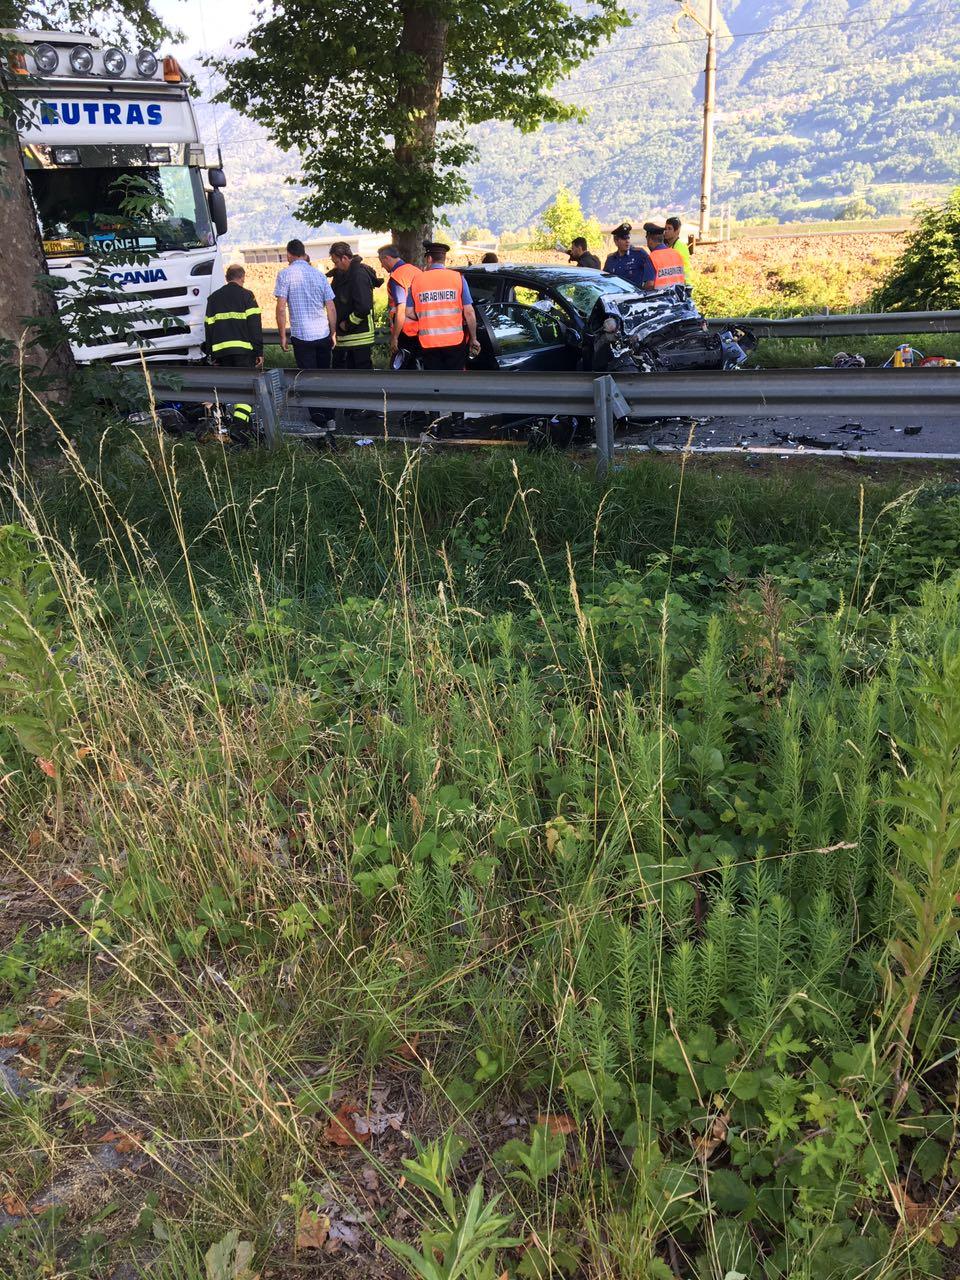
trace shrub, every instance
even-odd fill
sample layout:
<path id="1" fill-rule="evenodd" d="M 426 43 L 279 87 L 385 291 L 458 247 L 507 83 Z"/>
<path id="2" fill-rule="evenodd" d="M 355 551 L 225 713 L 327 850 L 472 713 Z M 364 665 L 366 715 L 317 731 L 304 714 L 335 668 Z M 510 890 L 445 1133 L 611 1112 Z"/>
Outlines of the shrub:
<path id="1" fill-rule="evenodd" d="M 942 207 L 928 206 L 922 211 L 917 228 L 908 238 L 903 252 L 873 297 L 873 303 L 878 309 L 891 310 L 955 309 L 960 307 L 960 187 L 957 187 Z"/>
<path id="2" fill-rule="evenodd" d="M 534 246 L 541 248 L 553 248 L 558 242 L 568 246 L 575 236 L 584 236 L 592 246 L 601 241 L 602 231 L 596 218 L 586 218 L 578 198 L 562 186 L 557 191 L 554 203 L 545 210 L 534 235 Z"/>

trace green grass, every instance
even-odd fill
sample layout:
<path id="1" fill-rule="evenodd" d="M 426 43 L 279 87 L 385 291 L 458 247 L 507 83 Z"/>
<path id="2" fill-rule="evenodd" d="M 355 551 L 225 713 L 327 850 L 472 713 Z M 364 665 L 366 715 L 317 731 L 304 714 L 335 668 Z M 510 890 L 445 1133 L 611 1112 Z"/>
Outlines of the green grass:
<path id="1" fill-rule="evenodd" d="M 770 368 L 813 367 L 831 364 L 835 354 L 841 351 L 864 356 L 869 367 L 879 367 L 889 359 L 900 344 L 907 343 L 926 356 L 939 356 L 960 361 L 960 332 L 940 335 L 911 335 L 907 334 L 892 336 L 852 335 L 827 339 L 803 338 L 762 338 L 749 360 L 750 365 Z"/>
<path id="2" fill-rule="evenodd" d="M 955 1244 L 958 865 L 960 502 L 951 488 L 749 476 L 651 459 L 617 474 L 608 489 L 566 458 L 414 458 L 396 453 L 231 457 L 110 433 L 98 457 L 43 479 L 14 471 L 6 511 L 31 533 L 0 538 L 0 690 L 5 879 L 12 886 L 0 975 L 11 1060 L 37 1087 L 24 1101 L 0 1100 L 0 1154 L 15 1224 L 0 1234 L 0 1273 L 16 1280 L 105 1274 L 121 1260 L 159 1277 L 415 1275 L 432 1280 L 559 1278 L 943 1276 Z M 125 1170 L 106 1179 L 90 1161 L 109 1147 Z"/>
<path id="3" fill-rule="evenodd" d="M 774 222 L 753 226 L 740 225 L 734 222 L 732 236 L 733 240 L 763 238 L 771 236 L 824 235 L 849 233 L 868 234 L 883 231 L 898 231 L 910 225 L 911 219 L 909 215 L 892 215 L 868 219 L 846 220 L 795 221 L 778 223 Z M 945 185 L 935 188 L 935 194 L 945 195 L 950 188 Z"/>

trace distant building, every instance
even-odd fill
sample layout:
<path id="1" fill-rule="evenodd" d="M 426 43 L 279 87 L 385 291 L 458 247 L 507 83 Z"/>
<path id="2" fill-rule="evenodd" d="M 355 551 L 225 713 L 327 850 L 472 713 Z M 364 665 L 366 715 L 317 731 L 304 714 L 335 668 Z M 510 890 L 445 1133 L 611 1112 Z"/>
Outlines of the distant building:
<path id="1" fill-rule="evenodd" d="M 356 254 L 369 258 L 375 258 L 378 248 L 390 237 L 384 233 L 378 234 L 360 231 L 355 233 L 337 234 L 304 241 L 306 252 L 315 264 L 324 263 L 329 256 L 330 245 L 339 241 L 348 243 Z M 262 263 L 271 264 L 286 264 L 286 245 L 253 245 L 241 247 L 237 256 L 247 265 Z"/>

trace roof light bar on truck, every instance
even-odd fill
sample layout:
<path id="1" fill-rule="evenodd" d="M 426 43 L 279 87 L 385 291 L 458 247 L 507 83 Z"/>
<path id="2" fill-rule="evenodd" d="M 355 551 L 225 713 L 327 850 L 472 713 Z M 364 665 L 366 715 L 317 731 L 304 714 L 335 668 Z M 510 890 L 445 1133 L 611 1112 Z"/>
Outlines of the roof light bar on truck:
<path id="1" fill-rule="evenodd" d="M 104 70 L 107 75 L 115 78 L 123 75 L 127 66 L 127 59 L 125 54 L 119 49 L 115 47 L 110 47 L 103 53 L 103 64 Z"/>
<path id="2" fill-rule="evenodd" d="M 58 68 L 60 59 L 58 51 L 51 44 L 43 43 L 35 45 L 32 51 L 33 59 L 38 71 L 44 74 L 53 74 Z"/>
<path id="3" fill-rule="evenodd" d="M 155 53 L 148 49 L 141 49 L 136 56 L 136 66 L 138 74 L 142 77 L 147 78 L 153 77 L 157 72 L 159 65 L 158 59 Z"/>
<path id="4" fill-rule="evenodd" d="M 94 62 L 92 51 L 87 46 L 76 46 L 70 52 L 69 59 L 71 67 L 77 75 L 87 75 L 93 70 Z"/>

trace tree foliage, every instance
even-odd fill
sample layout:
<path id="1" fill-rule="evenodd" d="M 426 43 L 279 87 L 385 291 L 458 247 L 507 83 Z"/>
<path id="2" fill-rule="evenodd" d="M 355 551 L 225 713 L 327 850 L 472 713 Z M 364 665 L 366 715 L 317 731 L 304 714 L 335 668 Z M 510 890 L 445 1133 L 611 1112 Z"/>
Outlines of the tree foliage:
<path id="1" fill-rule="evenodd" d="M 877 207 L 869 202 L 862 196 L 855 196 L 841 207 L 838 213 L 838 219 L 842 221 L 853 221 L 869 219 L 875 217 L 878 212 Z"/>
<path id="2" fill-rule="evenodd" d="M 904 249 L 892 270 L 874 296 L 874 305 L 883 310 L 947 310 L 960 308 L 960 186 L 952 192 L 943 207 L 929 206 L 921 212 L 916 229 L 907 238 Z"/>
<path id="3" fill-rule="evenodd" d="M 155 43 L 170 32 L 162 19 L 154 10 L 152 0 L 47 0 L 33 0 L 27 3 L 19 3 L 15 0 L 4 0 L 0 5 L 0 23 L 4 29 L 90 31 L 102 37 L 118 36 L 128 32 Z"/>
<path id="4" fill-rule="evenodd" d="M 593 248 L 598 245 L 602 236 L 602 230 L 596 218 L 586 218 L 579 199 L 565 187 L 559 187 L 554 202 L 544 211 L 534 237 L 534 245 L 543 248 L 551 248 L 558 244 L 568 246 L 575 236 L 584 236 Z"/>
<path id="5" fill-rule="evenodd" d="M 226 80 L 219 98 L 265 125 L 282 148 L 299 148 L 303 157 L 303 178 L 309 190 L 297 214 L 315 226 L 326 220 L 348 221 L 377 230 L 407 231 L 431 226 L 435 208 L 463 201 L 469 190 L 460 170 L 475 154 L 464 130 L 486 120 L 509 120 L 526 133 L 544 122 L 574 119 L 579 111 L 552 96 L 550 88 L 628 19 L 615 0 L 594 0 L 587 13 L 576 13 L 562 0 L 421 0 L 276 0 L 272 13 L 246 37 L 247 54 L 212 61 Z"/>

